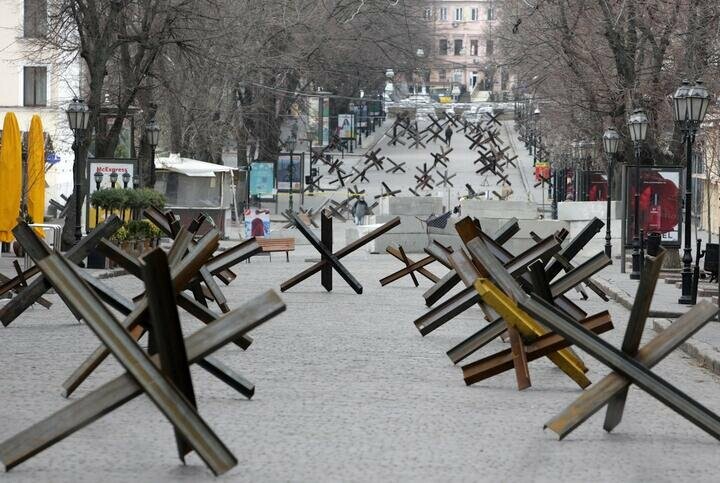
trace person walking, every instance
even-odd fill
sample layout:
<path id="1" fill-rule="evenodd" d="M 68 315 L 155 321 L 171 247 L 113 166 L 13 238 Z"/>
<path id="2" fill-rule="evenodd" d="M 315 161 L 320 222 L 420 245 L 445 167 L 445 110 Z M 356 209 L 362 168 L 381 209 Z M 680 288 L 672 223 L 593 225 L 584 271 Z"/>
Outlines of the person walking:
<path id="1" fill-rule="evenodd" d="M 449 124 L 445 131 L 446 143 L 449 146 L 451 142 L 451 137 L 452 139 L 453 131 Z"/>
<path id="2" fill-rule="evenodd" d="M 353 208 L 353 212 L 354 220 L 356 225 L 360 225 L 362 222 L 364 217 L 368 211 L 368 206 L 364 198 L 359 198 L 356 202 Z"/>

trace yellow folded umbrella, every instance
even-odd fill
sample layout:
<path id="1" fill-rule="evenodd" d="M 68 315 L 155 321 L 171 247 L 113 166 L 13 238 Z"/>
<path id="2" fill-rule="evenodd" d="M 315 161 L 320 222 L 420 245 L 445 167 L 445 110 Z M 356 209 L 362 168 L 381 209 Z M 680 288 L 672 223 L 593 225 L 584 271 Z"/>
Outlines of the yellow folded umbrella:
<path id="1" fill-rule="evenodd" d="M 43 223 L 44 219 L 45 197 L 45 158 L 43 129 L 41 119 L 37 114 L 32 117 L 28 137 L 27 181 L 27 197 L 28 213 L 32 219 L 33 223 Z M 39 236 L 44 236 L 44 231 L 38 228 L 36 231 Z"/>
<path id="2" fill-rule="evenodd" d="M 22 192 L 22 152 L 20 132 L 15 113 L 10 112 L 5 115 L 3 126 L 2 143 L 0 150 L 0 193 L 3 193 L 0 197 L 0 242 L 10 242 L 14 239 L 11 230 L 16 226 L 18 217 L 20 213 L 20 207 Z"/>

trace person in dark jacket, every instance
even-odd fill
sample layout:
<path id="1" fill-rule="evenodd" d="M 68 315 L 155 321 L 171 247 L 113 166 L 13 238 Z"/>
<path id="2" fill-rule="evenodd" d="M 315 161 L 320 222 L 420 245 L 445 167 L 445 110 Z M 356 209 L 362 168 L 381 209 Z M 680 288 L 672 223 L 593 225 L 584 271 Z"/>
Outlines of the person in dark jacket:
<path id="1" fill-rule="evenodd" d="M 356 225 L 360 225 L 362 222 L 364 217 L 368 211 L 368 206 L 364 198 L 359 198 L 356 202 L 353 208 L 353 214 Z"/>
<path id="2" fill-rule="evenodd" d="M 446 143 L 449 146 L 451 142 L 452 134 L 453 136 L 453 131 L 451 127 L 449 126 L 448 126 L 445 131 Z"/>

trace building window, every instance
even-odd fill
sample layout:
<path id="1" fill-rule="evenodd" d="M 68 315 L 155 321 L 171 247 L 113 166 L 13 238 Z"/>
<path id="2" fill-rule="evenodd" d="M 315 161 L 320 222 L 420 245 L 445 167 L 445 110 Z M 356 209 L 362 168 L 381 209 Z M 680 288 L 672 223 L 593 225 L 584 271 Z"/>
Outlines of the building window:
<path id="1" fill-rule="evenodd" d="M 47 67 L 24 67 L 23 78 L 23 84 L 24 88 L 23 93 L 24 98 L 23 103 L 24 106 L 47 106 Z"/>
<path id="2" fill-rule="evenodd" d="M 448 19 L 447 14 L 448 14 L 447 7 L 440 7 L 439 10 L 439 19 L 442 20 L 446 20 Z"/>
<path id="3" fill-rule="evenodd" d="M 427 20 L 431 19 L 432 15 L 432 9 L 430 8 L 425 8 L 424 11 L 424 18 Z"/>
<path id="4" fill-rule="evenodd" d="M 491 39 L 487 39 L 486 44 L 486 55 L 490 56 L 491 55 L 493 54 L 493 40 Z"/>
<path id="5" fill-rule="evenodd" d="M 27 38 L 35 38 L 44 37 L 47 32 L 47 0 L 25 0 L 23 3 L 24 12 L 23 29 L 23 35 Z"/>
<path id="6" fill-rule="evenodd" d="M 446 39 L 440 39 L 439 42 L 439 55 L 448 55 L 448 40 Z"/>
<path id="7" fill-rule="evenodd" d="M 471 20 L 474 21 L 478 21 L 479 19 L 479 9 L 475 7 L 474 7 L 470 9 L 471 15 Z"/>
<path id="8" fill-rule="evenodd" d="M 487 12 L 487 20 L 495 20 L 495 12 L 494 7 L 488 7 Z"/>
<path id="9" fill-rule="evenodd" d="M 470 41 L 470 55 L 473 56 L 478 56 L 478 40 L 476 39 Z"/>
<path id="10" fill-rule="evenodd" d="M 444 69 L 440 69 L 438 72 L 438 77 L 440 81 L 442 81 L 446 80 L 446 70 Z"/>
<path id="11" fill-rule="evenodd" d="M 457 21 L 463 21 L 463 8 L 455 8 L 454 15 L 454 20 Z"/>
<path id="12" fill-rule="evenodd" d="M 454 40 L 454 55 L 458 56 L 462 54 L 463 44 L 463 43 L 462 39 L 458 39 Z"/>

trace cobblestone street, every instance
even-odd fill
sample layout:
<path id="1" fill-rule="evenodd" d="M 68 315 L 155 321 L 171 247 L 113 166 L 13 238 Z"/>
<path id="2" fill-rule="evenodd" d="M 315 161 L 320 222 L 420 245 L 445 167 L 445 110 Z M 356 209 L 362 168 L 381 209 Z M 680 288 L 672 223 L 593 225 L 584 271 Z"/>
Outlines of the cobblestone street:
<path id="1" fill-rule="evenodd" d="M 355 295 L 337 276 L 334 293 L 321 291 L 318 275 L 282 295 L 289 310 L 252 333 L 255 342 L 245 354 L 230 346 L 219 354 L 225 362 L 257 384 L 256 396 L 249 402 L 195 367 L 193 375 L 200 411 L 241 462 L 222 481 L 676 481 L 717 481 L 715 463 L 720 452 L 717 442 L 639 390 L 631 390 L 623 422 L 611 435 L 602 430 L 602 411 L 560 443 L 542 425 L 578 396 L 581 391 L 546 359 L 530 363 L 534 387 L 518 393 L 511 371 L 468 388 L 444 352 L 479 327 L 480 309 L 472 309 L 423 339 L 411 322 L 425 310 L 420 289 L 403 280 L 381 289 L 377 280 L 400 266 L 387 255 L 369 255 L 361 251 L 347 258 L 347 265 L 365 287 L 363 296 Z M 3 476 L 6 481 L 97 481 L 101 474 L 103 481 L 213 481 L 212 475 L 194 454 L 183 467 L 176 458 L 172 428 L 144 395 Z M 88 327 L 76 323 L 54 294 L 51 311 L 36 306 L 2 332 L 0 363 L 3 367 L 0 439 L 6 438 L 67 404 L 60 394 L 60 383 L 98 343 Z M 238 267 L 243 283 L 233 283 L 225 290 L 233 307 L 306 267 L 305 258 L 316 256 L 310 248 L 300 246 L 289 262 L 260 258 Z M 677 352 L 658 366 L 657 372 L 714 411 L 720 411 L 720 381 Z M 578 302 L 589 313 L 610 309 L 616 328 L 604 337 L 617 346 L 620 342 L 628 312 L 615 303 L 605 304 L 592 294 L 588 302 Z M 108 361 L 72 396 L 76 399 L 121 370 L 114 361 Z M 108 280 L 125 295 L 133 295 L 141 286 L 128 276 Z M 590 358 L 585 357 L 593 382 L 609 371 Z M 498 341 L 482 351 L 482 356 L 502 347 Z M 188 332 L 200 327 L 188 322 Z"/>

